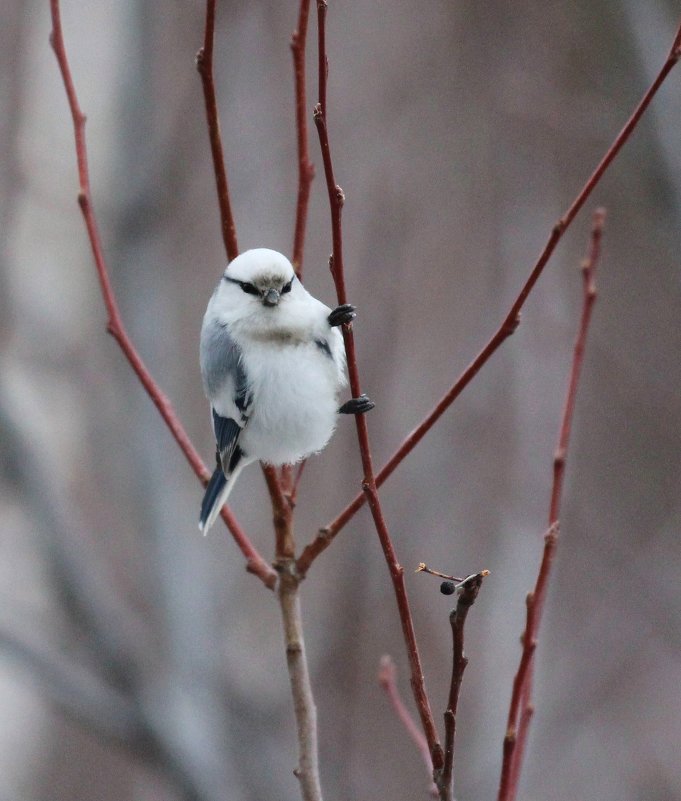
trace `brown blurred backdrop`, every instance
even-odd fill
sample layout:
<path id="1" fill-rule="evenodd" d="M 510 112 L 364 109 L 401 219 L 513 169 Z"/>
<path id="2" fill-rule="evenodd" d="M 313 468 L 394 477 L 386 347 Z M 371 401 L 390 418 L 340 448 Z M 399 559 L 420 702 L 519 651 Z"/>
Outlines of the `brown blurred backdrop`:
<path id="1" fill-rule="evenodd" d="M 251 575 L 222 525 L 202 539 L 196 527 L 201 488 L 110 336 L 79 210 L 71 122 L 49 40 L 48 4 L 34 0 L 3 0 L 0 33 L 0 801 L 295 801 L 295 738 L 277 604 Z M 588 237 L 590 208 L 609 209 L 599 290 L 569 456 L 560 548 L 537 657 L 536 708 L 521 798 L 665 801 L 681 797 L 681 584 L 678 580 L 681 471 L 681 71 L 679 67 L 559 248 L 526 307 L 521 327 L 381 491 L 388 520 L 407 578 L 432 704 L 440 722 L 450 675 L 449 599 L 439 595 L 437 581 L 410 572 L 420 560 L 459 575 L 486 567 L 492 571 L 467 625 L 468 657 L 458 728 L 458 798 L 495 799 L 504 729 L 527 592 L 536 574 L 547 513 L 551 461 L 580 301 L 579 263 Z M 338 180 L 346 191 L 345 236 L 348 292 L 360 311 L 355 328 L 364 387 L 378 405 L 368 420 L 379 465 L 460 373 L 500 322 L 550 232 L 666 57 L 680 13 L 677 2 L 366 2 L 329 2 L 329 122 Z M 86 114 L 94 199 L 113 282 L 128 330 L 207 462 L 213 447 L 196 359 L 202 311 L 225 264 L 195 54 L 202 40 L 202 2 L 64 2 L 63 23 L 74 76 Z M 424 768 L 376 684 L 380 655 L 392 653 L 409 703 L 405 653 L 387 571 L 365 509 L 316 564 L 302 590 L 308 645 L 319 710 L 323 785 L 328 799 L 425 798 Z M 297 185 L 289 41 L 297 13 L 296 2 L 220 2 L 215 71 L 240 247 L 267 246 L 290 252 Z M 334 441 L 305 472 L 296 522 L 302 544 L 355 494 L 361 477 L 352 421 L 342 419 Z M 315 135 L 309 130 L 316 168 L 306 252 L 306 284 L 313 293 L 334 304 L 327 264 L 331 235 Z M 268 559 L 272 553 L 268 502 L 259 470 L 250 468 L 231 497 L 236 514 Z M 311 20 L 309 104 L 314 104 L 315 23 Z"/>

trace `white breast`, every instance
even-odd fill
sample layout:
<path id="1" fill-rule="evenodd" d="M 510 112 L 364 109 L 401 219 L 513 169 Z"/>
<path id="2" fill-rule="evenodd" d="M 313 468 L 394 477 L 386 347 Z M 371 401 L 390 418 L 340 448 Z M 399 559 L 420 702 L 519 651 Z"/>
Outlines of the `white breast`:
<path id="1" fill-rule="evenodd" d="M 283 341 L 276 343 L 271 340 L 267 342 L 250 341 L 245 366 L 253 396 L 252 412 L 239 442 L 248 455 L 276 465 L 295 462 L 324 448 L 333 433 L 337 421 L 338 396 L 342 375 L 337 365 L 314 341 Z"/>

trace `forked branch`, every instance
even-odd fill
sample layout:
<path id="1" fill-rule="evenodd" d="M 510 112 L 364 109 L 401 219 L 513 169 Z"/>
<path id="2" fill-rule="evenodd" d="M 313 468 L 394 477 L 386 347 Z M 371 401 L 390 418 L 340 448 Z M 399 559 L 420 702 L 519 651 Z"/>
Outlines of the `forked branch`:
<path id="1" fill-rule="evenodd" d="M 404 580 L 404 570 L 398 561 L 381 507 L 373 468 L 367 423 L 364 415 L 355 415 L 358 440 L 364 475 L 362 486 L 391 576 L 410 665 L 412 689 L 430 751 L 434 769 L 442 766 L 442 752 L 425 688 L 422 668 Z M 325 0 L 318 0 L 317 4 L 319 63 L 319 101 L 313 113 L 319 137 L 331 215 L 332 239 L 332 254 L 330 258 L 330 266 L 339 304 L 347 303 L 345 284 L 341 219 L 345 195 L 335 180 L 328 133 L 326 100 L 328 63 L 326 53 L 325 26 L 327 5 Z M 350 324 L 343 324 L 342 331 L 345 345 L 352 396 L 356 398 L 362 395 L 352 329 Z"/>
<path id="2" fill-rule="evenodd" d="M 526 598 L 526 625 L 521 639 L 522 652 L 517 672 L 514 680 L 503 750 L 503 758 L 498 801 L 513 801 L 516 795 L 526 740 L 533 709 L 531 701 L 534 654 L 559 533 L 559 517 L 565 462 L 574 412 L 577 390 L 583 363 L 585 344 L 596 296 L 594 276 L 600 256 L 600 248 L 605 215 L 604 211 L 599 209 L 594 214 L 589 250 L 582 264 L 583 296 L 581 317 L 573 353 L 572 363 L 553 467 L 553 479 L 549 507 L 549 527 L 544 539 L 543 555 L 534 589 Z"/>
<path id="3" fill-rule="evenodd" d="M 517 328 L 523 306 L 562 237 L 613 161 L 629 138 L 660 87 L 681 57 L 681 29 L 680 25 L 669 54 L 660 71 L 626 123 L 565 213 L 554 226 L 546 243 L 528 277 L 502 323 L 485 346 L 426 417 L 404 440 L 395 452 L 375 475 L 376 486 L 380 487 L 389 476 L 430 430 L 502 344 Z M 366 501 L 366 495 L 360 492 L 340 513 L 336 518 L 321 529 L 317 537 L 304 550 L 299 560 L 299 570 L 304 573 L 319 554 L 325 550 L 334 538 Z"/>
<path id="4" fill-rule="evenodd" d="M 52 27 L 50 41 L 55 53 L 65 89 L 73 122 L 79 184 L 78 200 L 85 223 L 108 316 L 107 330 L 114 338 L 146 391 L 154 403 L 171 433 L 196 475 L 205 486 L 209 477 L 209 473 L 166 397 L 152 377 L 135 348 L 124 327 L 110 280 L 92 204 L 85 133 L 86 118 L 80 107 L 70 69 L 62 31 L 59 0 L 50 0 Z M 259 577 L 272 590 L 276 583 L 276 574 L 257 551 L 241 528 L 229 509 L 224 507 L 221 515 L 247 562 L 247 569 Z"/>

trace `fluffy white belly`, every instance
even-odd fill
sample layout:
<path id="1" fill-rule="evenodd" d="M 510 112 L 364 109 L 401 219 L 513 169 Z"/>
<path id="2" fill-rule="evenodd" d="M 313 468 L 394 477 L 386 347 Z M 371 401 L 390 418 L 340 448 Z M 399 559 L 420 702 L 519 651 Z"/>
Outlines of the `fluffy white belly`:
<path id="1" fill-rule="evenodd" d="M 245 366 L 253 396 L 252 412 L 240 439 L 240 444 L 247 455 L 277 465 L 295 462 L 324 448 L 331 436 L 337 422 L 338 394 L 338 370 L 331 358 L 313 342 L 299 343 L 283 343 L 276 348 L 269 342 L 265 347 L 252 344 L 249 348 L 249 358 Z"/>

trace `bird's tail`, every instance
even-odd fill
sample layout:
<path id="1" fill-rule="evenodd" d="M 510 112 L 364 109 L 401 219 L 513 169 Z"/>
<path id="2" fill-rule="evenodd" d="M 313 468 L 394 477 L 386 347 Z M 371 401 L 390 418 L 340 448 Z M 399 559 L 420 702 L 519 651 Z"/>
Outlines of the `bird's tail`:
<path id="1" fill-rule="evenodd" d="M 220 465 L 217 466 L 208 484 L 202 501 L 199 522 L 199 529 L 205 536 L 216 519 L 225 503 L 239 473 L 245 465 L 242 461 L 233 470 L 227 478 Z"/>

